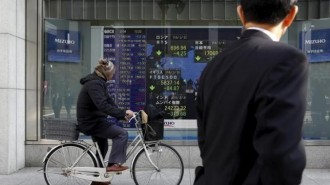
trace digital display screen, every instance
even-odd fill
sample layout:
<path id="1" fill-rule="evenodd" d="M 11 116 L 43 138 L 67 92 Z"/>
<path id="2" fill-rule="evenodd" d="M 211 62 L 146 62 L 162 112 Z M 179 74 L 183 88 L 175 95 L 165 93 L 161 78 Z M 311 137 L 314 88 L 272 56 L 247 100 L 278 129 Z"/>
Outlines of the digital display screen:
<path id="1" fill-rule="evenodd" d="M 120 108 L 129 109 L 136 111 L 143 109 L 148 104 L 152 104 L 161 110 L 166 112 L 165 119 L 172 120 L 187 120 L 196 119 L 195 105 L 199 78 L 205 66 L 218 54 L 234 41 L 238 39 L 241 33 L 241 28 L 206 28 L 192 27 L 178 28 L 174 27 L 168 28 L 164 27 L 156 28 L 120 28 L 104 27 L 104 58 L 113 61 L 116 66 L 116 73 L 114 77 L 114 82 L 111 88 L 116 89 L 111 91 L 113 97 Z M 176 125 L 172 122 L 169 122 L 170 126 Z M 128 127 L 133 126 L 128 124 L 123 126 Z"/>

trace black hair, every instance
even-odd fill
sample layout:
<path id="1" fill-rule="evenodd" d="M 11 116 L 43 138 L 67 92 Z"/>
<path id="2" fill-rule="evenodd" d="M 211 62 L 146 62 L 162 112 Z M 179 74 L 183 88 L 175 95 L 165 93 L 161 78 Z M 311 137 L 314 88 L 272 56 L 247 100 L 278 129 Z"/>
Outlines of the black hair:
<path id="1" fill-rule="evenodd" d="M 296 4 L 298 0 L 241 0 L 240 4 L 241 4 L 244 14 L 246 22 L 252 22 L 261 23 L 265 24 L 276 25 L 282 21 L 289 13 L 292 7 L 292 6 Z"/>

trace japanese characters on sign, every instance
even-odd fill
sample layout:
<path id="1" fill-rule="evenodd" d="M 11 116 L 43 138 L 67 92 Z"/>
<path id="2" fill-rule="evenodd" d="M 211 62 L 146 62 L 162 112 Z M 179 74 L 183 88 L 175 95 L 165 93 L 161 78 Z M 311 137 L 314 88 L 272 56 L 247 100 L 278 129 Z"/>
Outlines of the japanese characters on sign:
<path id="1" fill-rule="evenodd" d="M 199 77 L 206 64 L 211 61 L 214 57 L 225 49 L 227 45 L 239 37 L 241 30 L 240 28 L 122 28 L 124 27 L 114 28 L 106 27 L 104 30 L 104 57 L 114 62 L 117 70 L 114 78 L 115 82 L 111 87 L 115 89 L 111 92 L 119 107 L 136 111 L 142 109 L 148 104 L 152 104 L 166 112 L 165 119 L 196 119 L 195 108 L 195 104 Z M 132 125 L 123 125 L 126 127 L 132 127 Z M 170 127 L 175 127 L 175 122 Z"/>

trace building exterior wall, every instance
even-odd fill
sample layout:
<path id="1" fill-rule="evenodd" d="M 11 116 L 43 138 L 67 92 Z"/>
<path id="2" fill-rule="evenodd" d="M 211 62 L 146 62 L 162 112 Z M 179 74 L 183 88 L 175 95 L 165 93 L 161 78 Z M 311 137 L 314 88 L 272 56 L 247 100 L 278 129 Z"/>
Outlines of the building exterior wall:
<path id="1" fill-rule="evenodd" d="M 0 174 L 8 174 L 18 170 L 25 166 L 25 96 L 25 45 L 26 41 L 25 36 L 25 1 L 19 0 L 2 0 L 0 3 L 0 79 L 0 121 L 1 125 L 0 130 Z"/>
<path id="2" fill-rule="evenodd" d="M 240 1 L 236 0 L 155 0 L 44 0 L 45 4 L 45 17 L 61 19 L 78 20 L 107 20 L 118 21 L 123 20 L 127 21 L 130 20 L 153 21 L 157 20 L 162 21 L 174 20 L 181 21 L 189 21 L 200 20 L 204 21 L 217 20 L 238 20 L 238 17 L 236 13 L 236 7 Z M 330 6 L 330 2 L 326 0 L 298 0 L 299 11 L 296 20 L 304 20 L 329 18 L 330 14 L 329 10 Z"/>
<path id="3" fill-rule="evenodd" d="M 29 141 L 38 141 L 38 135 L 39 123 L 38 119 L 40 114 L 40 110 L 38 105 L 40 104 L 40 76 L 42 68 L 40 64 L 41 59 L 40 58 L 42 50 L 41 49 L 42 43 L 41 45 L 42 39 L 41 31 L 42 27 L 41 25 L 42 17 L 42 0 L 26 0 L 26 12 L 25 16 L 26 24 L 26 57 L 25 55 L 26 62 L 26 66 L 25 70 L 26 72 L 25 80 L 26 84 L 26 103 L 25 108 L 26 114 L 26 135 L 25 139 Z"/>
<path id="4" fill-rule="evenodd" d="M 185 7 L 180 12 L 171 5 L 165 7 L 161 0 L 122 1 L 98 0 L 0 0 L 0 124 L 0 174 L 8 174 L 16 171 L 24 167 L 41 166 L 43 157 L 46 153 L 49 147 L 53 147 L 56 142 L 41 139 L 41 126 L 40 121 L 42 113 L 41 107 L 42 99 L 43 57 L 43 44 L 44 40 L 43 33 L 43 18 L 49 18 L 86 21 L 94 20 L 100 24 L 104 21 L 111 21 L 118 25 L 183 25 L 220 25 L 225 22 L 229 25 L 239 25 L 238 17 L 235 13 L 237 2 L 228 0 L 218 1 L 214 0 L 208 1 L 183 0 Z M 327 140 L 319 142 L 306 141 L 307 168 L 330 168 L 330 144 Z M 296 20 L 322 19 L 330 17 L 330 1 L 317 0 L 313 1 L 299 0 L 300 11 Z M 188 144 L 172 143 L 182 156 L 186 167 L 194 167 L 200 164 L 199 151 L 196 143 Z"/>

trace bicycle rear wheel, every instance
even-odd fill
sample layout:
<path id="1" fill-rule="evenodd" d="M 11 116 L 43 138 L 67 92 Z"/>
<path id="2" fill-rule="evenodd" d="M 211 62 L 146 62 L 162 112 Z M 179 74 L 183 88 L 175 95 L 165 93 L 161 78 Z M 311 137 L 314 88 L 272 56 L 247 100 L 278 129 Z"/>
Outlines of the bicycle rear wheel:
<path id="1" fill-rule="evenodd" d="M 44 176 L 45 180 L 48 185 L 88 185 L 92 183 L 87 180 L 74 177 L 70 176 L 71 172 L 69 168 L 78 158 L 86 149 L 86 147 L 82 145 L 74 143 L 70 143 L 57 146 L 46 156 L 43 169 L 44 171 Z M 89 150 L 79 161 L 75 167 L 97 167 L 97 163 L 95 157 Z"/>
<path id="2" fill-rule="evenodd" d="M 181 183 L 184 171 L 182 159 L 178 152 L 175 149 L 168 145 L 160 143 L 155 144 L 147 144 L 146 146 L 151 159 L 155 165 L 160 169 L 156 170 L 154 166 L 148 160 L 146 152 L 143 149 L 139 151 L 133 162 L 132 169 L 132 173 L 134 181 L 136 185 L 178 185 Z"/>

